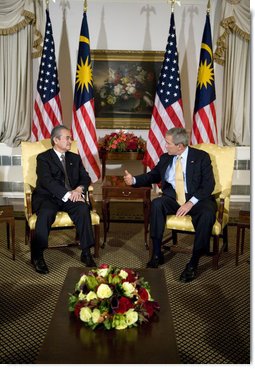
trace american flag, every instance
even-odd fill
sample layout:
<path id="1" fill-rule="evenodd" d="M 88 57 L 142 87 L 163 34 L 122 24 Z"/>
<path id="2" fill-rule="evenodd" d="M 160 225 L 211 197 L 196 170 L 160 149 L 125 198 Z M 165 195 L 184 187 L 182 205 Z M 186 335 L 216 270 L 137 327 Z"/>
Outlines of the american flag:
<path id="1" fill-rule="evenodd" d="M 171 17 L 169 34 L 166 49 L 157 87 L 151 121 L 151 125 L 148 136 L 147 148 L 143 162 L 152 169 L 157 163 L 160 157 L 165 151 L 165 137 L 166 131 L 173 127 L 184 127 L 185 125 L 183 114 L 180 77 L 179 72 L 178 57 L 175 28 L 174 13 L 172 12 Z"/>
<path id="2" fill-rule="evenodd" d="M 58 78 L 55 54 L 55 48 L 50 17 L 48 9 L 46 9 L 46 21 L 44 41 L 43 50 L 40 64 L 36 96 L 34 104 L 34 109 L 32 126 L 31 139 L 33 141 L 37 141 L 45 138 L 49 138 L 53 127 L 62 124 L 62 111 Z"/>
<path id="3" fill-rule="evenodd" d="M 100 177 L 100 164 L 95 123 L 94 105 L 93 82 L 92 67 L 91 62 L 89 33 L 86 13 L 84 10 L 80 36 L 77 64 L 74 97 L 73 109 L 72 130 L 73 138 L 77 140 L 79 153 L 82 159 L 83 163 L 91 178 L 92 182 L 96 182 Z"/>
<path id="4" fill-rule="evenodd" d="M 206 20 L 203 35 L 200 54 L 200 60 L 198 72 L 196 94 L 194 110 L 192 131 L 191 138 L 191 144 L 204 143 L 218 143 L 217 135 L 216 114 L 214 102 L 216 98 L 215 89 L 213 60 L 212 43 L 209 11 L 206 16 Z"/>

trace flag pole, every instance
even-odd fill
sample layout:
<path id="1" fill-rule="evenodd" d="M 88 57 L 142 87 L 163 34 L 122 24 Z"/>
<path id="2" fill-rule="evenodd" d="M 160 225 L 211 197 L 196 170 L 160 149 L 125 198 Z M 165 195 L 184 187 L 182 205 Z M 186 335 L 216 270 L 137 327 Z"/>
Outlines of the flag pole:
<path id="1" fill-rule="evenodd" d="M 207 7 L 207 15 L 211 14 L 210 13 L 211 3 L 210 5 L 210 0 L 208 0 Z"/>
<path id="2" fill-rule="evenodd" d="M 49 0 L 44 1 L 46 2 L 46 8 L 48 11 L 49 7 Z"/>
<path id="3" fill-rule="evenodd" d="M 87 0 L 84 0 L 83 8 L 84 12 L 87 12 Z"/>
<path id="4" fill-rule="evenodd" d="M 181 5 L 180 0 L 168 0 L 168 3 L 171 3 L 171 12 L 174 13 L 174 9 L 175 5 L 176 4 L 180 6 Z"/>

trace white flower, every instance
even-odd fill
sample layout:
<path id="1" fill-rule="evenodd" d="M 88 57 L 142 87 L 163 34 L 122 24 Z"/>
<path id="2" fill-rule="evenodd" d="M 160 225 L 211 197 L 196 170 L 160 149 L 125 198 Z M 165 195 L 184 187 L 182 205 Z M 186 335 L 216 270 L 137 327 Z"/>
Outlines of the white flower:
<path id="1" fill-rule="evenodd" d="M 118 85 L 114 86 L 114 94 L 115 96 L 119 96 L 124 93 L 123 86 L 120 84 L 116 84 Z"/>
<path id="2" fill-rule="evenodd" d="M 100 269 L 97 269 L 97 272 L 98 276 L 104 277 L 103 278 L 107 276 L 109 272 L 109 268 L 104 268 Z"/>
<path id="3" fill-rule="evenodd" d="M 96 323 L 94 324 L 98 323 L 100 316 L 100 310 L 95 308 L 92 312 L 92 319 L 93 323 Z"/>
<path id="4" fill-rule="evenodd" d="M 97 299 L 97 296 L 95 292 L 91 291 L 86 295 L 86 300 L 89 301 L 94 300 L 92 299 Z"/>
<path id="5" fill-rule="evenodd" d="M 129 95 L 133 95 L 136 91 L 135 85 L 132 83 L 127 83 L 126 90 Z"/>
<path id="6" fill-rule="evenodd" d="M 135 291 L 135 287 L 133 286 L 134 285 L 128 282 L 124 282 L 122 285 L 122 288 L 123 286 L 125 296 L 129 297 L 133 297 L 134 291 Z"/>
<path id="7" fill-rule="evenodd" d="M 108 285 L 103 283 L 101 284 L 100 284 L 97 290 L 97 296 L 102 299 L 111 297 L 112 295 L 112 291 Z"/>
<path id="8" fill-rule="evenodd" d="M 86 299 L 86 295 L 81 291 L 79 294 L 78 299 L 81 301 Z"/>
<path id="9" fill-rule="evenodd" d="M 89 322 L 90 321 L 92 317 L 92 313 L 90 308 L 88 307 L 83 307 L 82 309 L 81 307 L 80 314 L 80 319 L 85 322 Z"/>
<path id="10" fill-rule="evenodd" d="M 79 289 L 81 285 L 85 284 L 87 277 L 85 274 L 83 275 L 82 275 L 78 283 L 78 287 Z"/>
<path id="11" fill-rule="evenodd" d="M 128 273 L 126 271 L 122 270 L 119 272 L 119 276 L 123 279 L 126 279 L 128 275 Z"/>
<path id="12" fill-rule="evenodd" d="M 138 319 L 138 314 L 134 309 L 130 309 L 125 313 L 126 317 L 127 325 L 133 325 Z"/>

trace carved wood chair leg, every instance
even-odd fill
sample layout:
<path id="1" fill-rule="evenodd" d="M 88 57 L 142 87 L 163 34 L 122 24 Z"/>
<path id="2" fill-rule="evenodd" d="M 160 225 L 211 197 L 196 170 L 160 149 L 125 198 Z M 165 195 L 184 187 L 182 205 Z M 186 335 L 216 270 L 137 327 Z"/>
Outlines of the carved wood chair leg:
<path id="1" fill-rule="evenodd" d="M 25 245 L 28 245 L 29 239 L 30 230 L 28 224 L 27 220 L 25 220 Z"/>
<path id="2" fill-rule="evenodd" d="M 226 251 L 227 253 L 228 249 L 228 227 L 227 224 L 223 230 L 223 245 L 224 251 Z"/>
<path id="3" fill-rule="evenodd" d="M 34 236 L 34 232 L 35 234 L 34 230 L 29 230 L 29 241 L 30 253 L 31 263 L 32 261 L 32 243 Z"/>
<path id="4" fill-rule="evenodd" d="M 218 269 L 219 257 L 220 256 L 219 251 L 219 236 L 214 236 L 213 239 L 213 259 L 212 263 L 213 265 L 213 269 L 216 270 Z"/>

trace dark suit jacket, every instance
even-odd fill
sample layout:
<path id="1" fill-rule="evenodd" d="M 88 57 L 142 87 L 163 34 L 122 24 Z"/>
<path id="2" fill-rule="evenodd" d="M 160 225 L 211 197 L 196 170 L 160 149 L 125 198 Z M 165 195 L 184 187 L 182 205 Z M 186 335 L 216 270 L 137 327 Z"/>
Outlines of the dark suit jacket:
<path id="1" fill-rule="evenodd" d="M 214 189 L 215 183 L 211 162 L 209 154 L 204 151 L 189 147 L 187 159 L 186 172 L 187 193 L 186 196 L 187 202 L 194 195 L 199 201 L 210 197 Z M 176 199 L 176 194 L 174 188 L 169 183 L 165 181 L 165 176 L 166 170 L 169 164 L 172 164 L 174 156 L 166 153 L 161 156 L 157 165 L 149 172 L 135 177 L 136 181 L 135 187 L 146 186 L 152 185 L 154 183 L 161 183 L 161 187 L 163 194 Z"/>
<path id="2" fill-rule="evenodd" d="M 57 155 L 53 149 L 50 149 L 37 156 L 37 169 L 36 167 L 37 179 L 36 188 L 33 194 L 33 204 L 43 198 L 48 197 L 54 198 L 59 201 L 63 198 L 67 191 L 65 187 L 65 176 L 63 167 Z M 84 186 L 84 192 L 86 192 L 91 182 L 91 180 L 83 165 L 79 155 L 71 152 L 66 152 L 65 154 L 66 168 L 70 184 L 73 190 L 74 189 L 79 186 Z"/>

